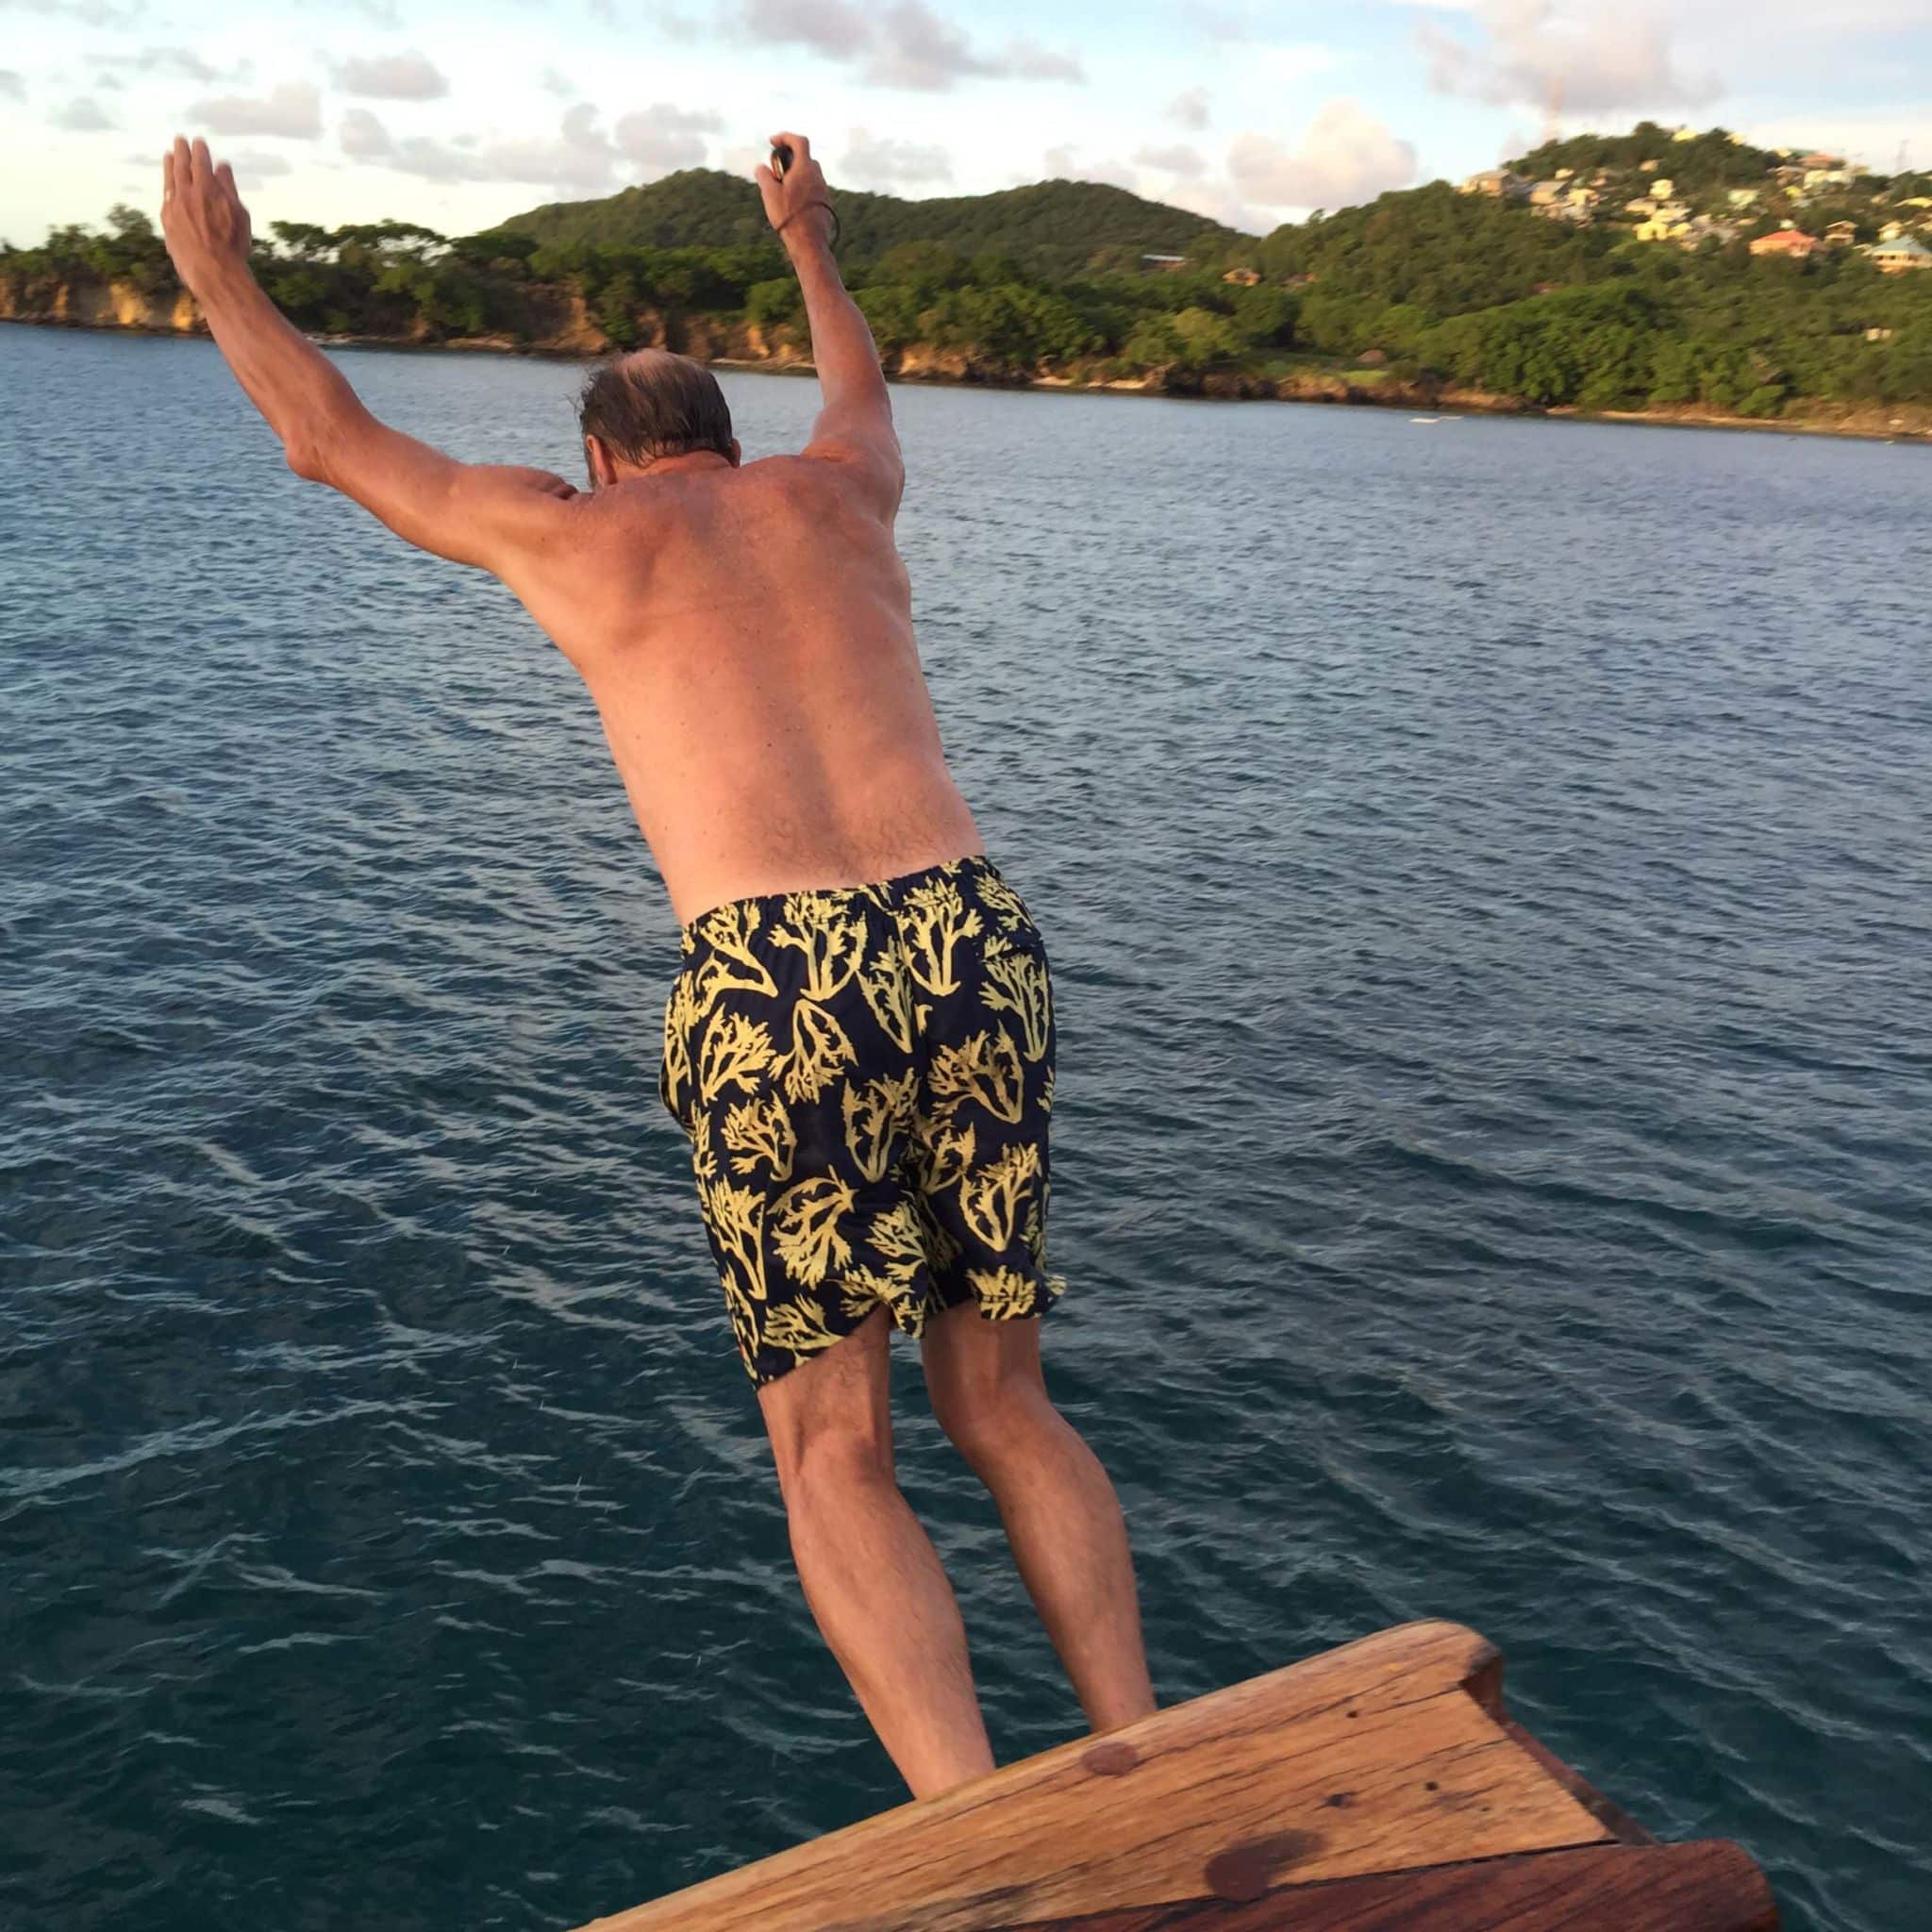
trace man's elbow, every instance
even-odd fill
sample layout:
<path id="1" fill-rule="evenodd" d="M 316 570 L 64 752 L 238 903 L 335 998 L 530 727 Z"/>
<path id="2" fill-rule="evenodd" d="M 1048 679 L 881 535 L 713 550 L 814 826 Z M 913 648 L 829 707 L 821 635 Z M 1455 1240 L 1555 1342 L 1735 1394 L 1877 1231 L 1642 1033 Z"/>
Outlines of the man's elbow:
<path id="1" fill-rule="evenodd" d="M 285 458 L 290 471 L 305 479 L 343 488 L 342 477 L 368 468 L 366 432 L 375 426 L 374 422 L 350 394 L 341 406 L 306 409 L 297 424 L 283 430 Z"/>

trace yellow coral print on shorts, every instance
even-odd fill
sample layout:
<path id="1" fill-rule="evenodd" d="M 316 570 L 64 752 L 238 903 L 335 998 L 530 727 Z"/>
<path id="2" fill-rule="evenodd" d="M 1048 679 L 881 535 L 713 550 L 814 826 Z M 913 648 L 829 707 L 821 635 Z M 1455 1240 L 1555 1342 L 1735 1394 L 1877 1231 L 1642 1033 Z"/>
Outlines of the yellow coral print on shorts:
<path id="1" fill-rule="evenodd" d="M 970 1301 L 987 1320 L 1041 1315 L 1062 1287 L 1045 1269 L 1048 1126 L 1054 1072 L 1054 1013 L 1045 951 L 1019 896 L 982 856 L 870 884 L 770 895 L 716 908 L 684 929 L 685 962 L 666 1006 L 660 1093 L 690 1137 L 693 1174 L 738 1350 L 753 1381 L 761 1385 L 822 1353 L 876 1312 L 916 1336 L 934 1312 Z"/>

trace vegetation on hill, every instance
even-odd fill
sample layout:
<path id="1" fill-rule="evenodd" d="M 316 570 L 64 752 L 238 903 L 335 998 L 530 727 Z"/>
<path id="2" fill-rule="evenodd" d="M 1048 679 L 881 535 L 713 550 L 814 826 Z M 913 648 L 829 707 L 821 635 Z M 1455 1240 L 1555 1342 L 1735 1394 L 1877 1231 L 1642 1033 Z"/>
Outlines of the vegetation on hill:
<path id="1" fill-rule="evenodd" d="M 1646 124 L 1625 136 L 1579 136 L 1522 157 L 1511 180 L 1591 184 L 1590 210 L 1557 219 L 1509 192 L 1464 193 L 1440 182 L 1251 238 L 1106 187 L 1055 181 L 998 194 L 924 201 L 841 193 L 843 267 L 891 367 L 991 379 L 1137 380 L 1234 393 L 1478 391 L 1536 405 L 1607 409 L 1697 408 L 1758 417 L 1932 405 L 1932 271 L 1887 275 L 1856 245 L 1893 224 L 1932 233 L 1932 184 L 1924 175 L 1888 179 L 1752 148 L 1717 130 L 1686 141 Z M 602 201 L 539 208 L 482 234 L 448 239 L 411 224 L 273 225 L 256 264 L 269 293 L 302 325 L 321 332 L 431 341 L 484 338 L 590 347 L 660 341 L 708 354 L 795 360 L 808 347 L 796 285 L 747 184 L 710 171 L 689 171 Z M 41 313 L 55 284 L 84 275 L 169 296 L 173 272 L 146 217 L 117 208 L 103 229 L 58 228 L 39 250 L 0 250 L 0 312 Z M 1637 223 L 1666 177 L 1675 205 L 1724 210 L 1683 245 L 1637 239 Z M 1833 239 L 1804 259 L 1752 255 L 1752 237 L 1790 224 Z M 1186 257 L 1179 269 L 1155 268 L 1150 255 Z"/>
<path id="2" fill-rule="evenodd" d="M 1639 175 L 1647 160 L 1683 188 L 1712 189 L 1742 186 L 1762 180 L 1779 166 L 1784 158 L 1776 152 L 1746 144 L 1721 127 L 1704 131 L 1688 140 L 1647 120 L 1624 135 L 1584 134 L 1547 142 L 1509 164 L 1512 172 L 1531 180 L 1555 177 L 1562 168 L 1586 178 L 1601 171 L 1625 176 Z"/>
<path id="3" fill-rule="evenodd" d="M 1198 214 L 1139 197 L 1116 186 L 1058 179 L 990 193 L 913 200 L 847 189 L 837 192 L 842 250 L 855 258 L 872 259 L 908 242 L 941 242 L 968 257 L 994 251 L 1011 258 L 1030 273 L 1053 278 L 1077 272 L 1103 249 L 1180 254 L 1204 238 L 1224 243 L 1236 239 L 1233 232 Z M 753 182 L 714 170 L 693 169 L 598 200 L 547 205 L 509 218 L 501 227 L 535 236 L 541 242 L 625 248 L 717 247 L 758 242 L 768 235 L 758 191 Z"/>

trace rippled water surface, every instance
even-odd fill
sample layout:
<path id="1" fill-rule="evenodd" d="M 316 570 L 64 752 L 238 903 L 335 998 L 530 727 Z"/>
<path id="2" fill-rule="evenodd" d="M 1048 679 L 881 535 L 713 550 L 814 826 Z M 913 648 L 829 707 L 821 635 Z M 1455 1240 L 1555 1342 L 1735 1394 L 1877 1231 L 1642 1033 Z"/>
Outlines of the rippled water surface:
<path id="1" fill-rule="evenodd" d="M 1926 1436 L 1932 1371 L 1932 757 L 1924 453 L 1879 445 L 1302 408 L 900 390 L 911 484 L 901 528 L 947 744 L 993 850 L 1047 930 L 1061 1004 L 1050 1382 L 1116 1474 L 1137 1541 L 1158 1689 L 1178 1700 L 1407 1617 L 1459 1618 L 1503 1646 L 1517 1715 L 1662 1836 L 1735 1836 L 1769 1865 L 1792 1928 L 1893 1932 L 1932 1919 L 1932 1550 Z M 568 1926 L 874 1812 L 903 1795 L 799 1598 L 763 1440 L 654 1078 L 675 933 L 580 686 L 508 598 L 293 478 L 208 345 L 0 330 L 0 1917 L 18 1932 Z M 1008 1567 L 991 1504 L 951 1457 L 898 1342 L 904 1481 L 955 1574 L 1002 1759 L 1073 1735 L 1079 1714 Z M 576 468 L 563 365 L 364 354 L 342 361 L 375 407 L 464 455 Z M 726 383 L 752 454 L 798 441 L 816 391 L 749 375 Z"/>

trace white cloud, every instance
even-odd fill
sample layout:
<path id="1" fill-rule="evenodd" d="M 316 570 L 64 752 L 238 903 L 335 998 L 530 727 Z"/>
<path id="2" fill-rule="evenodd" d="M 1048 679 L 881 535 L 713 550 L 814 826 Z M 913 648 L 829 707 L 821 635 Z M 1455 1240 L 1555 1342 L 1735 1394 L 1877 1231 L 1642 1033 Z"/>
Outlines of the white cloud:
<path id="1" fill-rule="evenodd" d="M 83 95 L 73 98 L 53 115 L 53 125 L 65 131 L 89 133 L 111 130 L 117 125 L 92 97 Z"/>
<path id="2" fill-rule="evenodd" d="M 939 15 L 924 0 L 895 0 L 885 6 L 859 6 L 852 0 L 738 0 L 733 14 L 721 24 L 736 42 L 751 39 L 803 46 L 830 59 L 856 62 L 862 84 L 924 92 L 946 92 L 962 78 L 991 78 L 1084 81 L 1084 71 L 1076 57 L 1048 48 L 1027 36 L 1016 36 L 995 52 L 978 48 L 962 29 Z"/>
<path id="3" fill-rule="evenodd" d="M 1078 160 L 1079 143 L 1064 143 L 1044 150 L 1042 161 L 1048 178 L 1059 178 L 1112 185 L 1138 192 L 1137 178 L 1130 167 L 1118 159 L 1105 158 L 1091 163 Z"/>
<path id="4" fill-rule="evenodd" d="M 292 172 L 291 163 L 281 155 L 258 150 L 242 150 L 222 157 L 231 166 L 239 187 L 249 189 L 258 186 L 266 179 L 289 175 Z"/>
<path id="5" fill-rule="evenodd" d="M 289 82 L 275 87 L 266 97 L 223 96 L 199 101 L 187 109 L 190 120 L 216 134 L 316 139 L 322 132 L 319 91 L 309 82 Z"/>
<path id="6" fill-rule="evenodd" d="M 0 97 L 25 101 L 26 92 L 24 77 L 16 71 L 8 69 L 0 69 Z"/>
<path id="7" fill-rule="evenodd" d="M 47 18 L 71 20 L 97 27 L 132 25 L 142 9 L 143 0 L 130 0 L 125 5 L 113 4 L 113 0 L 0 0 L 0 11 L 18 10 Z"/>
<path id="8" fill-rule="evenodd" d="M 654 175 L 704 164 L 708 150 L 705 136 L 724 131 L 722 116 L 709 110 L 684 109 L 662 103 L 626 113 L 615 124 L 615 143 L 639 168 Z"/>
<path id="9" fill-rule="evenodd" d="M 872 25 L 865 13 L 847 0 L 742 0 L 739 19 L 744 33 L 757 39 L 797 44 L 832 58 L 848 58 L 865 52 L 872 41 Z"/>
<path id="10" fill-rule="evenodd" d="M 360 97 L 409 101 L 425 101 L 441 97 L 449 93 L 449 83 L 441 70 L 421 52 L 413 50 L 402 54 L 348 58 L 335 67 L 335 80 L 344 92 Z"/>
<path id="11" fill-rule="evenodd" d="M 400 25 L 400 11 L 395 0 L 303 0 L 303 4 L 319 4 L 327 10 L 347 9 L 381 27 L 394 27 Z"/>
<path id="12" fill-rule="evenodd" d="M 386 127 L 373 111 L 362 108 L 352 108 L 344 116 L 340 127 L 340 141 L 342 151 L 353 159 L 380 159 L 391 154 L 393 144 Z"/>
<path id="13" fill-rule="evenodd" d="M 924 145 L 889 137 L 875 137 L 863 127 L 853 127 L 839 168 L 858 186 L 879 191 L 925 182 L 950 181 L 953 165 L 943 146 Z"/>
<path id="14" fill-rule="evenodd" d="M 1687 74 L 1680 70 L 1663 25 L 1643 13 L 1618 8 L 1568 12 L 1554 0 L 1480 0 L 1469 9 L 1474 38 L 1455 35 L 1427 21 L 1417 27 L 1417 36 L 1429 60 L 1429 81 L 1438 92 L 1468 96 L 1497 106 L 1545 106 L 1557 101 L 1565 113 L 1583 114 L 1704 106 L 1723 90 L 1715 74 Z"/>
<path id="15" fill-rule="evenodd" d="M 1161 199 L 1170 204 L 1203 215 L 1226 227 L 1249 234 L 1265 232 L 1278 225 L 1278 221 L 1251 207 L 1225 182 L 1204 180 L 1179 183 L 1162 194 Z"/>
<path id="16" fill-rule="evenodd" d="M 514 183 L 548 188 L 563 194 L 589 195 L 608 192 L 621 179 L 649 178 L 704 157 L 703 135 L 723 125 L 715 114 L 659 106 L 625 114 L 608 134 L 598 124 L 596 108 L 583 102 L 565 109 L 554 137 L 464 134 L 444 140 L 423 136 L 395 137 L 372 110 L 353 108 L 343 116 L 338 137 L 348 158 L 443 184 Z"/>
<path id="17" fill-rule="evenodd" d="M 1187 0 L 1180 11 L 1201 39 L 1221 42 L 1238 42 L 1257 38 L 1259 30 L 1251 6 L 1204 4 L 1204 0 Z"/>
<path id="18" fill-rule="evenodd" d="M 136 52 L 96 54 L 92 58 L 103 69 L 135 73 L 140 78 L 182 78 L 206 85 L 244 75 L 250 63 L 242 59 L 230 68 L 218 68 L 186 46 L 150 46 Z"/>
<path id="19" fill-rule="evenodd" d="M 1144 147 L 1136 152 L 1132 158 L 1136 165 L 1188 178 L 1199 177 L 1206 173 L 1207 163 L 1198 150 L 1188 144 L 1181 143 L 1159 148 Z"/>
<path id="20" fill-rule="evenodd" d="M 1206 87 L 1195 86 L 1174 96 L 1166 108 L 1167 116 L 1185 127 L 1197 130 L 1207 127 L 1209 120 L 1209 97 Z"/>
<path id="21" fill-rule="evenodd" d="M 1327 102 L 1311 120 L 1299 147 L 1291 151 L 1272 138 L 1250 132 L 1238 135 L 1229 150 L 1228 168 L 1235 187 L 1245 199 L 1272 208 L 1333 208 L 1363 202 L 1387 190 L 1407 185 L 1416 177 L 1416 153 L 1411 143 L 1400 140 L 1350 98 Z"/>
<path id="22" fill-rule="evenodd" d="M 576 86 L 553 66 L 545 66 L 540 78 L 540 85 L 547 92 L 560 98 L 574 99 L 579 92 Z"/>

